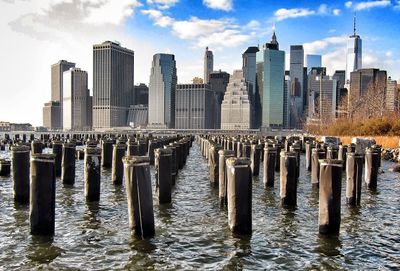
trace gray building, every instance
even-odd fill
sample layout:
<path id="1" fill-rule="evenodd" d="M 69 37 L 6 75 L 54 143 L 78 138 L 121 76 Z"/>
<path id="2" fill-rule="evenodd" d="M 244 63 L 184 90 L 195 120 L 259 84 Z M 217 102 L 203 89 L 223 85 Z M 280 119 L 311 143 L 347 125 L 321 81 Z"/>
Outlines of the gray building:
<path id="1" fill-rule="evenodd" d="M 148 106 L 146 105 L 140 104 L 138 105 L 134 105 L 130 106 L 128 117 L 128 122 L 129 126 L 134 127 L 146 127 L 148 122 Z"/>
<path id="2" fill-rule="evenodd" d="M 283 99 L 283 128 L 290 128 L 290 100 L 289 102 L 290 96 L 290 88 L 291 84 L 290 79 L 290 72 L 285 70 L 284 94 Z"/>
<path id="3" fill-rule="evenodd" d="M 337 84 L 337 105 L 338 107 L 342 99 L 344 99 L 346 96 L 348 91 L 346 87 L 345 88 L 346 80 L 345 81 L 346 74 L 345 70 L 336 70 L 332 78 L 336 80 Z"/>
<path id="4" fill-rule="evenodd" d="M 71 68 L 71 69 L 63 73 L 63 130 L 72 130 L 76 131 L 91 130 L 91 125 L 90 114 L 88 117 L 88 111 L 93 109 L 90 107 L 91 101 L 89 100 L 90 95 L 88 87 L 88 76 L 87 72 L 82 70 L 78 68 Z"/>
<path id="5" fill-rule="evenodd" d="M 397 82 L 396 80 L 392 80 L 390 76 L 387 81 L 386 98 L 386 107 L 388 111 L 394 112 L 398 112 L 399 110 L 399 92 L 397 88 Z"/>
<path id="6" fill-rule="evenodd" d="M 140 85 L 135 85 L 134 88 L 134 105 L 144 105 L 148 106 L 149 89 L 147 85 L 143 83 L 138 84 Z"/>
<path id="7" fill-rule="evenodd" d="M 204 80 L 203 80 L 205 84 L 209 84 L 210 82 L 210 74 L 213 70 L 213 55 L 212 50 L 211 52 L 207 46 L 206 49 L 204 56 Z"/>
<path id="8" fill-rule="evenodd" d="M 178 84 L 176 88 L 175 126 L 176 129 L 214 129 L 215 94 L 208 84 Z"/>
<path id="9" fill-rule="evenodd" d="M 96 130 L 103 130 L 115 127 L 120 127 L 127 126 L 127 118 L 129 106 L 133 104 L 134 78 L 134 51 L 122 47 L 117 43 L 109 41 L 104 42 L 93 46 L 93 128 Z"/>
<path id="10" fill-rule="evenodd" d="M 320 55 L 311 54 L 307 54 L 306 57 L 306 62 L 307 72 L 307 76 L 311 71 L 311 69 L 317 67 L 321 67 L 322 65 L 322 56 Z"/>
<path id="11" fill-rule="evenodd" d="M 224 71 L 218 70 L 220 71 L 215 71 L 210 73 L 210 81 L 209 85 L 210 85 L 212 92 L 213 90 L 216 95 L 215 96 L 216 101 L 215 102 L 215 121 L 214 128 L 216 129 L 220 129 L 221 127 L 221 106 L 227 86 L 229 82 L 230 74 Z"/>
<path id="12" fill-rule="evenodd" d="M 58 101 L 51 101 L 46 103 L 45 102 L 43 109 L 43 126 L 50 130 L 61 130 L 62 128 L 61 118 L 60 114 L 61 114 L 60 106 L 60 102 Z"/>
<path id="13" fill-rule="evenodd" d="M 239 70 L 235 70 L 230 78 L 229 84 L 225 93 L 221 108 L 221 129 L 228 130 L 245 130 L 250 128 L 250 102 L 247 89 L 247 85 L 243 75 L 243 71 Z"/>
<path id="14" fill-rule="evenodd" d="M 292 45 L 290 48 L 290 69 L 291 89 L 291 93 L 294 98 L 295 105 L 296 109 L 296 118 L 292 120 L 295 122 L 291 123 L 291 127 L 298 127 L 299 123 L 303 117 L 304 103 L 304 50 L 302 45 Z"/>
<path id="15" fill-rule="evenodd" d="M 258 92 L 257 83 L 257 71 L 256 56 L 259 51 L 258 47 L 249 47 L 242 55 L 243 62 L 242 67 L 244 77 L 247 83 L 250 102 L 251 108 L 251 129 L 259 129 L 261 122 L 261 111 L 260 96 Z"/>
<path id="16" fill-rule="evenodd" d="M 350 91 L 351 95 L 355 95 L 355 97 L 361 96 L 367 93 L 369 88 L 374 86 L 378 86 L 384 88 L 386 87 L 386 81 L 387 75 L 386 71 L 371 68 L 369 69 L 360 69 L 351 73 L 350 78 Z"/>
<path id="17" fill-rule="evenodd" d="M 149 126 L 153 128 L 174 128 L 175 114 L 175 93 L 177 81 L 177 74 L 175 56 L 171 54 L 155 54 L 153 58 L 150 77 L 149 92 Z"/>

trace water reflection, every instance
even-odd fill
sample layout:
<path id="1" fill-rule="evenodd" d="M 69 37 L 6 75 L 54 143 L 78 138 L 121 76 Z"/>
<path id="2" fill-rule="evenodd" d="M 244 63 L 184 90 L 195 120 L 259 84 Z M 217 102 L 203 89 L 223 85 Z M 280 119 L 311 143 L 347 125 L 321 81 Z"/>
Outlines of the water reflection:
<path id="1" fill-rule="evenodd" d="M 316 249 L 315 247 L 315 252 L 316 252 L 321 256 L 327 256 L 331 257 L 341 255 L 342 242 L 340 237 L 337 235 L 323 235 L 319 234 L 318 237 L 318 243 Z"/>
<path id="2" fill-rule="evenodd" d="M 26 249 L 27 258 L 33 262 L 41 264 L 47 263 L 47 264 L 51 262 L 62 254 L 64 250 L 52 244 L 54 240 L 52 236 L 31 236 L 29 243 Z"/>

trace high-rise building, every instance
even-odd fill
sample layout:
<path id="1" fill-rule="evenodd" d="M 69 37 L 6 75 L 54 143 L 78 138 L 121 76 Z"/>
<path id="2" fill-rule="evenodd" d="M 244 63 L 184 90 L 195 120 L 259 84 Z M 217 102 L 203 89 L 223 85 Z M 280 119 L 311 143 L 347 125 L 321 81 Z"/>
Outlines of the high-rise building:
<path id="1" fill-rule="evenodd" d="M 215 105 L 214 129 L 220 129 L 221 127 L 221 106 L 227 86 L 229 82 L 230 76 L 230 74 L 224 71 L 218 70 L 220 71 L 215 71 L 211 73 L 210 74 L 210 81 L 209 85 L 210 85 L 212 91 L 216 94 L 215 97 L 216 100 Z"/>
<path id="2" fill-rule="evenodd" d="M 315 67 L 321 67 L 322 65 L 322 56 L 320 55 L 311 54 L 307 54 L 306 56 L 306 60 L 307 74 L 309 74 L 312 68 Z"/>
<path id="3" fill-rule="evenodd" d="M 50 130 L 61 130 L 62 128 L 61 118 L 60 114 L 61 114 L 60 106 L 60 102 L 58 101 L 51 101 L 46 103 L 45 102 L 43 109 L 43 126 Z"/>
<path id="4" fill-rule="evenodd" d="M 262 128 L 268 129 L 271 128 L 279 128 L 283 127 L 283 120 L 285 72 L 285 52 L 280 50 L 279 49 L 279 45 L 277 41 L 275 32 L 274 32 L 270 43 L 266 43 L 261 51 L 257 53 L 257 83 L 260 94 L 262 113 Z"/>
<path id="5" fill-rule="evenodd" d="M 177 74 L 175 56 L 171 54 L 155 54 L 153 58 L 150 77 L 149 92 L 149 125 L 154 128 L 174 128 L 175 114 L 175 93 L 177 81 Z"/>
<path id="6" fill-rule="evenodd" d="M 387 72 L 382 70 L 370 68 L 371 69 L 358 69 L 357 71 L 351 72 L 350 79 L 350 89 L 349 94 L 355 97 L 361 96 L 367 93 L 369 88 L 373 87 L 386 88 Z"/>
<path id="7" fill-rule="evenodd" d="M 243 75 L 243 71 L 239 70 L 235 70 L 230 78 L 230 80 L 226 91 L 224 97 L 221 107 L 221 129 L 226 130 L 242 130 L 250 128 L 250 103 L 248 95 L 247 86 L 246 82 Z"/>
<path id="8" fill-rule="evenodd" d="M 139 104 L 137 105 L 131 105 L 129 109 L 128 120 L 128 122 L 129 126 L 134 127 L 146 127 L 148 123 L 148 105 Z"/>
<path id="9" fill-rule="evenodd" d="M 396 80 L 392 80 L 390 76 L 387 81 L 386 98 L 386 107 L 388 111 L 396 111 L 396 113 L 399 109 L 399 93 L 397 87 L 397 82 Z"/>
<path id="10" fill-rule="evenodd" d="M 205 84 L 209 84 L 210 82 L 210 73 L 213 72 L 213 55 L 212 50 L 211 52 L 207 46 L 206 49 L 204 56 L 204 82 Z"/>
<path id="11" fill-rule="evenodd" d="M 260 98 L 257 87 L 256 88 L 257 82 L 257 74 L 256 55 L 259 51 L 258 47 L 248 47 L 248 48 L 242 55 L 243 63 L 242 68 L 243 72 L 248 88 L 249 97 L 251 106 L 251 128 L 256 129 L 260 127 L 260 122 L 261 122 L 260 118 L 261 114 L 260 110 L 261 110 Z"/>
<path id="12" fill-rule="evenodd" d="M 78 131 L 91 130 L 89 116 L 87 115 L 88 109 L 90 105 L 89 97 L 90 95 L 88 87 L 88 76 L 87 72 L 82 70 L 78 68 L 71 68 L 71 69 L 63 73 L 63 130 L 73 130 Z"/>
<path id="13" fill-rule="evenodd" d="M 109 129 L 115 127 L 120 127 L 127 126 L 127 118 L 129 106 L 133 104 L 134 78 L 134 51 L 122 47 L 116 42 L 106 41 L 100 44 L 93 45 L 93 129 L 100 130 Z"/>
<path id="14" fill-rule="evenodd" d="M 143 83 L 139 83 L 141 84 L 134 86 L 134 105 L 144 105 L 148 106 L 149 89 L 147 85 Z"/>
<path id="15" fill-rule="evenodd" d="M 297 127 L 303 116 L 304 104 L 304 97 L 303 99 L 304 93 L 304 50 L 302 45 L 292 45 L 290 48 L 290 68 L 291 90 L 292 97 L 293 95 L 296 108 L 296 115 L 297 117 L 291 125 L 293 127 Z"/>
<path id="16" fill-rule="evenodd" d="M 332 78 L 336 80 L 337 84 L 337 97 L 336 102 L 337 100 L 337 105 L 338 107 L 340 103 L 346 96 L 348 91 L 345 87 L 346 82 L 345 81 L 345 70 L 336 70 Z"/>
<path id="17" fill-rule="evenodd" d="M 291 87 L 290 78 L 290 73 L 289 71 L 285 71 L 285 79 L 284 88 L 283 107 L 283 128 L 290 128 L 290 100 L 289 102 L 290 96 L 290 85 Z"/>
<path id="18" fill-rule="evenodd" d="M 355 71 L 362 68 L 362 40 L 359 35 L 356 34 L 356 18 L 354 15 L 354 20 L 353 35 L 351 35 L 348 39 L 347 44 L 346 65 L 346 84 L 350 83 L 351 76 L 351 72 Z"/>
<path id="19" fill-rule="evenodd" d="M 175 117 L 175 129 L 214 129 L 214 116 L 215 94 L 207 84 L 178 84 L 176 88 Z"/>

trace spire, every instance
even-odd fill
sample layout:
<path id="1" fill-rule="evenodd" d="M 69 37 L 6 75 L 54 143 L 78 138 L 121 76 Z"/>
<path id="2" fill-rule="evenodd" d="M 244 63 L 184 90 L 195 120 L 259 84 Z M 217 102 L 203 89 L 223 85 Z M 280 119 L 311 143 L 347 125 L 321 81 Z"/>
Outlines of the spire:
<path id="1" fill-rule="evenodd" d="M 353 26 L 354 37 L 355 35 L 356 37 L 356 13 L 354 13 Z"/>
<path id="2" fill-rule="evenodd" d="M 278 43 L 275 31 L 274 30 L 272 37 L 271 44 L 278 45 L 280 44 Z"/>

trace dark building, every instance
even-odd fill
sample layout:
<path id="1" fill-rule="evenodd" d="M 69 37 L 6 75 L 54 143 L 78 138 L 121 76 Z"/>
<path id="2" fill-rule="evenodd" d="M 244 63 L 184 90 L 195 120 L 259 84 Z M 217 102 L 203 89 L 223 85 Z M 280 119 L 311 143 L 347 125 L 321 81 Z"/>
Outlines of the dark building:
<path id="1" fill-rule="evenodd" d="M 45 103 L 45 104 L 43 108 L 43 126 L 50 130 L 61 130 L 62 128 L 61 118 L 60 113 L 61 115 L 60 102 L 58 101 L 52 101 Z"/>
<path id="2" fill-rule="evenodd" d="M 347 88 L 345 88 L 345 83 L 346 71 L 344 70 L 336 70 L 333 76 L 333 80 L 334 78 L 337 82 L 337 88 L 338 86 L 337 93 L 337 105 L 338 107 L 341 101 L 347 94 Z"/>
<path id="3" fill-rule="evenodd" d="M 221 127 L 221 106 L 227 86 L 229 82 L 230 76 L 230 74 L 224 71 L 218 70 L 220 71 L 215 71 L 210 73 L 210 84 L 209 84 L 212 91 L 215 92 L 216 101 L 215 102 L 215 110 L 214 114 L 215 118 L 214 127 L 216 129 L 220 129 Z"/>
<path id="4" fill-rule="evenodd" d="M 260 128 L 261 124 L 261 105 L 260 96 L 258 92 L 257 83 L 257 72 L 256 55 L 259 51 L 259 47 L 251 46 L 253 47 L 248 47 L 246 51 L 242 54 L 243 64 L 242 66 L 243 74 L 247 84 L 248 94 L 250 102 L 250 108 L 251 106 L 250 112 L 251 116 L 250 117 L 250 129 L 256 129 Z"/>
<path id="5" fill-rule="evenodd" d="M 134 105 L 144 105 L 148 106 L 149 89 L 147 85 L 143 83 L 140 84 L 135 86 L 134 89 Z"/>
<path id="6" fill-rule="evenodd" d="M 382 87 L 386 88 L 387 72 L 382 70 L 370 68 L 371 69 L 360 69 L 351 73 L 350 78 L 350 93 L 351 93 L 357 96 L 363 95 L 367 93 L 369 87 L 375 86 Z"/>
<path id="7" fill-rule="evenodd" d="M 214 129 L 215 105 L 215 93 L 213 92 L 208 84 L 179 84 L 176 86 L 175 107 L 175 129 Z"/>

